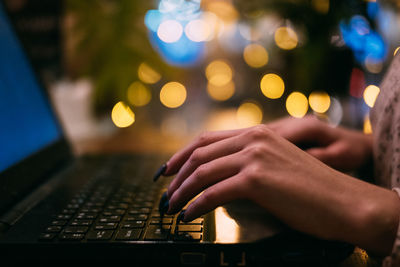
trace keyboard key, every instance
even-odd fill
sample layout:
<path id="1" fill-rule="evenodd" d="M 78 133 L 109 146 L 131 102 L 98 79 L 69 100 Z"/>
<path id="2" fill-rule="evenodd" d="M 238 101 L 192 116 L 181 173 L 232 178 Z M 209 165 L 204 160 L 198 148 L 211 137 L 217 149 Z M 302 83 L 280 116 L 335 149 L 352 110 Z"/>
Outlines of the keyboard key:
<path id="1" fill-rule="evenodd" d="M 90 240 L 95 240 L 93 241 L 100 240 L 107 240 L 111 239 L 112 235 L 114 231 L 112 230 L 91 230 L 87 235 L 87 239 Z"/>
<path id="2" fill-rule="evenodd" d="M 88 231 L 88 227 L 84 226 L 69 226 L 64 229 L 64 233 L 86 233 Z"/>
<path id="3" fill-rule="evenodd" d="M 147 229 L 145 235 L 144 240 L 167 240 L 169 235 L 170 230 L 168 227 L 164 228 L 165 227 L 161 228 L 158 226 L 154 225 L 150 225 Z"/>
<path id="4" fill-rule="evenodd" d="M 56 216 L 56 219 L 61 220 L 67 220 L 71 219 L 72 216 L 68 214 L 60 214 Z"/>
<path id="5" fill-rule="evenodd" d="M 84 234 L 78 233 L 71 233 L 73 234 L 66 233 L 62 233 L 59 235 L 59 239 L 64 240 L 78 241 L 83 239 L 84 238 Z"/>
<path id="6" fill-rule="evenodd" d="M 201 233 L 191 232 L 181 232 L 183 233 L 179 233 L 175 234 L 174 239 L 176 241 L 200 241 L 202 237 L 202 235 Z"/>
<path id="7" fill-rule="evenodd" d="M 44 241 L 49 241 L 53 240 L 56 235 L 55 233 L 43 233 L 39 236 L 39 240 Z"/>
<path id="8" fill-rule="evenodd" d="M 146 208 L 139 208 L 135 209 L 132 209 L 127 212 L 130 214 L 149 214 L 151 210 L 152 209 Z"/>
<path id="9" fill-rule="evenodd" d="M 90 226 L 93 222 L 93 220 L 75 220 L 71 222 L 70 225 L 73 226 Z"/>
<path id="10" fill-rule="evenodd" d="M 151 220 L 150 224 L 154 225 L 155 224 L 172 224 L 173 220 L 172 218 L 163 218 L 161 223 L 161 218 L 159 219 L 155 219 Z"/>
<path id="11" fill-rule="evenodd" d="M 119 224 L 115 223 L 110 222 L 112 223 L 98 224 L 94 226 L 94 229 L 99 230 L 111 230 L 116 229 L 118 225 Z"/>
<path id="12" fill-rule="evenodd" d="M 62 227 L 60 226 L 50 226 L 46 228 L 46 232 L 56 233 L 61 231 L 62 229 Z"/>
<path id="13" fill-rule="evenodd" d="M 119 222 L 121 220 L 121 216 L 104 216 L 100 218 L 99 221 L 101 223 Z"/>
<path id="14" fill-rule="evenodd" d="M 143 228 L 145 226 L 145 222 L 143 221 L 133 221 L 129 222 L 125 222 L 121 224 L 121 228 Z"/>
<path id="15" fill-rule="evenodd" d="M 130 215 L 125 217 L 125 220 L 128 221 L 146 220 L 147 220 L 148 216 L 149 215 L 143 214 L 138 214 L 134 215 Z"/>
<path id="16" fill-rule="evenodd" d="M 200 225 L 179 225 L 177 226 L 178 232 L 201 232 L 202 230 L 202 226 Z"/>
<path id="17" fill-rule="evenodd" d="M 118 215 L 120 216 L 125 214 L 125 210 L 121 209 L 117 209 L 113 210 L 105 210 L 103 213 L 103 215 L 108 216 Z"/>
<path id="18" fill-rule="evenodd" d="M 140 236 L 141 232 L 141 229 L 120 229 L 116 236 L 116 240 L 138 240 Z"/>
<path id="19" fill-rule="evenodd" d="M 201 225 L 203 224 L 204 220 L 203 218 L 198 218 L 194 220 L 189 222 L 182 222 L 182 221 L 178 224 L 183 225 L 191 225 L 195 224 L 196 226 L 196 224 Z"/>
<path id="20" fill-rule="evenodd" d="M 52 221 L 51 224 L 55 226 L 63 226 L 68 222 L 64 220 L 54 220 L 56 221 Z"/>
<path id="21" fill-rule="evenodd" d="M 96 213 L 89 213 L 81 212 L 80 214 L 79 212 L 75 218 L 76 219 L 94 219 L 98 216 L 97 215 Z"/>

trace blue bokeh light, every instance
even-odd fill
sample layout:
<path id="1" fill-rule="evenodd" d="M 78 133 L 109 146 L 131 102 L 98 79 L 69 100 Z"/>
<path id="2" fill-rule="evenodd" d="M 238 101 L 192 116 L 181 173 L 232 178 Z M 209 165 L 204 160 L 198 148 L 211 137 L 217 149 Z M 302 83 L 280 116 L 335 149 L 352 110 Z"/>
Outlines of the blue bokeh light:
<path id="1" fill-rule="evenodd" d="M 363 16 L 357 15 L 352 17 L 349 23 L 347 25 L 343 20 L 340 24 L 340 28 L 342 35 L 344 41 L 347 46 L 353 50 L 355 58 L 359 63 L 363 63 L 368 58 L 372 59 L 376 61 L 380 61 L 384 60 L 387 55 L 387 46 L 382 37 L 378 32 L 372 30 L 367 20 Z"/>
<path id="2" fill-rule="evenodd" d="M 148 33 L 149 39 L 153 47 L 168 64 L 178 66 L 189 66 L 198 63 L 203 57 L 205 50 L 205 42 L 197 42 L 191 41 L 184 32 L 178 41 L 171 43 L 167 43 L 161 40 L 157 34 L 158 26 L 164 21 L 173 19 L 179 22 L 182 25 L 183 29 L 190 20 L 199 18 L 201 14 L 200 5 L 200 0 L 185 1 L 183 0 L 161 0 L 158 6 L 158 10 L 150 10 L 146 13 L 145 20 L 145 24 L 148 29 Z"/>

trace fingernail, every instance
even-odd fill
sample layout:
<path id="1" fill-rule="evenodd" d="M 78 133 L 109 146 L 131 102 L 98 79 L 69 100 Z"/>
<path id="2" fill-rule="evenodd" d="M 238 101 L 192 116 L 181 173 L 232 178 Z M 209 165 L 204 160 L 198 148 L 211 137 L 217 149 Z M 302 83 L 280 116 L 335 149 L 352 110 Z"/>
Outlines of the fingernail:
<path id="1" fill-rule="evenodd" d="M 159 209 L 160 215 L 164 215 L 168 210 L 169 208 L 169 201 L 167 197 L 167 193 L 165 192 L 164 192 L 160 200 L 159 205 Z"/>
<path id="2" fill-rule="evenodd" d="M 153 178 L 153 182 L 156 182 L 159 178 L 162 174 L 163 175 L 167 168 L 167 164 L 165 162 L 157 171 L 154 176 Z"/>
<path id="3" fill-rule="evenodd" d="M 182 210 L 178 216 L 177 219 L 177 223 L 182 222 L 180 221 L 184 221 L 185 213 L 186 210 Z"/>

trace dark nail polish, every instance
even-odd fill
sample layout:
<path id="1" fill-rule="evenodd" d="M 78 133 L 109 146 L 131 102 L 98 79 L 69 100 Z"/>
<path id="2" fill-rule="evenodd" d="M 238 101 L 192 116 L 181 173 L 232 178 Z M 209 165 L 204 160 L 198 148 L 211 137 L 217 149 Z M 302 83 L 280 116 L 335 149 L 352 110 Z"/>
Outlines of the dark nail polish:
<path id="1" fill-rule="evenodd" d="M 167 192 L 164 192 L 160 200 L 159 205 L 159 211 L 161 216 L 162 216 L 168 211 L 169 207 L 169 201 L 167 196 Z"/>
<path id="2" fill-rule="evenodd" d="M 185 215 L 185 211 L 187 210 L 182 210 L 178 216 L 177 219 L 177 223 L 178 223 L 184 220 Z"/>
<path id="3" fill-rule="evenodd" d="M 154 182 L 158 180 L 161 175 L 163 175 L 167 168 L 167 165 L 165 164 L 163 164 L 157 171 L 153 178 L 153 180 Z"/>

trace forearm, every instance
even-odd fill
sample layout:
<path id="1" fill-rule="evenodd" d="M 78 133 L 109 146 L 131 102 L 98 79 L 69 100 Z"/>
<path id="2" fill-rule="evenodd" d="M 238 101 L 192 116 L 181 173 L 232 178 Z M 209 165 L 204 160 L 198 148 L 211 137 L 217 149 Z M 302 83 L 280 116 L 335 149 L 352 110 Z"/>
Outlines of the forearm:
<path id="1" fill-rule="evenodd" d="M 400 200 L 395 192 L 364 182 L 329 168 L 322 170 L 312 170 L 308 173 L 300 173 L 296 175 L 311 175 L 316 172 L 320 179 L 310 179 L 311 183 L 304 182 L 300 184 L 290 183 L 291 189 L 283 188 L 282 184 L 274 188 L 274 184 L 268 184 L 266 188 L 271 188 L 270 192 L 255 194 L 255 201 L 269 210 L 292 228 L 326 239 L 345 241 L 359 246 L 374 253 L 385 255 L 390 253 L 397 230 L 400 213 Z"/>

